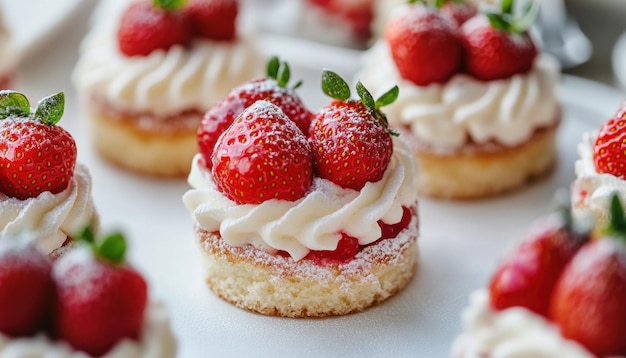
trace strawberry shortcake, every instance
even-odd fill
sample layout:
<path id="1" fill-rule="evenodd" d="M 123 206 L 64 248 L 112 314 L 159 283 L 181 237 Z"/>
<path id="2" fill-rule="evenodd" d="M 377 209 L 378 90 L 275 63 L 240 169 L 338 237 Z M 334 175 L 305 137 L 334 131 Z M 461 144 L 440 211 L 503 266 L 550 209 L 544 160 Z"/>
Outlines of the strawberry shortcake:
<path id="1" fill-rule="evenodd" d="M 591 227 L 581 229 L 579 222 L 567 215 L 558 215 L 536 223 L 526 238 L 512 254 L 500 264 L 487 289 L 479 290 L 471 294 L 469 306 L 463 312 L 464 331 L 454 343 L 452 356 L 456 358 L 493 357 L 614 358 L 626 357 L 626 249 L 626 231 L 624 210 L 617 196 L 613 196 L 609 201 L 611 219 L 607 226 L 591 231 Z"/>
<path id="2" fill-rule="evenodd" d="M 189 164 L 197 148 L 195 135 L 203 114 L 233 87 L 261 73 L 260 54 L 251 37 L 237 31 L 237 19 L 239 4 L 237 0 L 152 1 L 148 0 L 124 1 L 101 4 L 101 13 L 94 27 L 83 41 L 78 62 L 73 74 L 73 81 L 81 97 L 82 107 L 89 121 L 93 143 L 100 154 L 112 162 L 140 173 L 165 176 L 185 176 L 189 171 Z"/>
<path id="3" fill-rule="evenodd" d="M 346 314 L 363 310 L 394 295 L 408 284 L 417 267 L 418 214 L 415 181 L 416 161 L 404 142 L 390 133 L 380 107 L 393 101 L 397 95 L 397 86 L 376 100 L 359 84 L 358 91 L 363 100 L 350 99 L 349 86 L 331 71 L 323 73 L 324 92 L 336 99 L 319 110 L 303 131 L 284 108 L 284 101 L 257 100 L 235 117 L 231 125 L 222 132 L 209 152 L 202 150 L 195 156 L 188 182 L 193 188 L 182 197 L 195 222 L 195 232 L 205 263 L 207 283 L 214 293 L 239 307 L 262 314 L 289 317 L 319 317 Z M 282 90 L 266 85 L 261 89 L 279 94 Z M 259 87 L 259 82 L 251 82 L 243 88 Z"/>
<path id="4" fill-rule="evenodd" d="M 176 341 L 170 329 L 168 315 L 163 305 L 148 301 L 147 285 L 144 278 L 124 260 L 126 244 L 122 234 L 112 234 L 102 240 L 95 240 L 92 230 L 86 229 L 76 239 L 81 240 L 59 259 L 53 261 L 25 239 L 32 235 L 27 233 L 24 237 L 0 242 L 0 334 L 0 356 L 39 358 L 49 357 L 66 358 L 89 357 L 118 358 L 174 358 L 176 351 Z M 38 234 L 31 233 L 36 241 Z"/>
<path id="5" fill-rule="evenodd" d="M 401 97 L 387 109 L 390 124 L 409 135 L 420 165 L 419 192 L 435 197 L 459 199 L 484 197 L 520 187 L 529 180 L 548 172 L 556 159 L 555 138 L 561 114 L 556 92 L 560 72 L 558 62 L 547 55 L 539 53 L 525 29 L 538 3 L 519 19 L 512 15 L 511 2 L 504 1 L 500 12 L 488 15 L 478 14 L 460 25 L 437 9 L 419 4 L 404 5 L 387 24 L 383 38 L 363 55 L 363 67 L 357 77 L 376 94 L 392 83 L 399 83 Z"/>
<path id="6" fill-rule="evenodd" d="M 77 154 L 76 144 L 70 133 L 56 124 L 61 119 L 64 109 L 64 96 L 63 92 L 42 99 L 35 109 L 31 109 L 29 101 L 23 94 L 3 89 L 0 93 L 0 193 L 0 241 L 26 230 L 37 233 L 37 243 L 40 249 L 47 253 L 52 253 L 62 247 L 74 234 L 87 225 L 97 226 L 97 218 L 91 193 L 91 177 L 86 166 L 76 162 Z"/>

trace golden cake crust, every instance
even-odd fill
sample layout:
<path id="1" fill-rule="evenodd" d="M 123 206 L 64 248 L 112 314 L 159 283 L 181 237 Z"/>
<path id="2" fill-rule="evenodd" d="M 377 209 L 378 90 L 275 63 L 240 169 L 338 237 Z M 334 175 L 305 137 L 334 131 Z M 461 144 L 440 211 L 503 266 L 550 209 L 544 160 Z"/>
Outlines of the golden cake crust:
<path id="1" fill-rule="evenodd" d="M 352 261 L 343 264 L 319 265 L 310 260 L 295 261 L 289 257 L 274 255 L 249 245 L 241 247 L 233 247 L 226 243 L 217 232 L 209 232 L 197 226 L 194 229 L 201 249 L 206 271 L 208 285 L 215 294 L 238 307 L 265 315 L 297 318 L 335 316 L 358 312 L 383 301 L 400 291 L 409 283 L 417 268 L 418 258 L 418 215 L 413 207 L 413 217 L 410 225 L 395 238 L 383 240 L 362 248 Z"/>
<path id="2" fill-rule="evenodd" d="M 527 183 L 548 173 L 553 167 L 556 157 L 556 136 L 560 120 L 556 120 L 552 126 L 537 130 L 526 142 L 514 147 L 508 147 L 493 143 L 489 143 L 481 145 L 469 144 L 457 151 L 444 153 L 438 152 L 428 147 L 413 143 L 414 151 L 419 163 L 420 169 L 418 177 L 418 190 L 423 194 L 434 197 L 452 199 L 474 199 L 496 195 L 521 187 Z"/>

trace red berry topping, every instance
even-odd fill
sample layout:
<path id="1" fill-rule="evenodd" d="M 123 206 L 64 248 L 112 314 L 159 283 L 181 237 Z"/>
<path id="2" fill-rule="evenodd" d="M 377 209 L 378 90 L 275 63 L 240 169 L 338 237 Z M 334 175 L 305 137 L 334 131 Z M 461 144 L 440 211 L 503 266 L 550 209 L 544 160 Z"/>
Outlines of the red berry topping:
<path id="1" fill-rule="evenodd" d="M 47 256 L 37 250 L 34 246 L 16 245 L 4 245 L 8 246 L 0 249 L 0 332 L 9 336 L 30 336 L 43 329 L 46 322 L 50 316 L 51 304 L 54 294 L 54 286 L 51 276 L 51 263 Z"/>
<path id="2" fill-rule="evenodd" d="M 609 357 L 626 356 L 626 220 L 623 207 L 616 194 L 612 199 L 610 225 L 603 236 L 587 243 L 576 255 L 564 270 L 554 290 L 550 310 L 551 317 L 558 326 L 564 337 L 577 341 L 598 357 Z"/>
<path id="3" fill-rule="evenodd" d="M 502 1 L 503 8 L 501 13 L 491 13 L 486 16 L 479 15 L 466 22 L 461 28 L 461 37 L 465 53 L 465 70 L 475 78 L 486 81 L 507 78 L 516 74 L 525 73 L 530 70 L 537 55 L 537 50 L 526 29 L 529 24 L 528 18 L 534 18 L 534 13 L 529 11 L 518 23 L 510 22 L 512 7 L 512 1 Z"/>
<path id="4" fill-rule="evenodd" d="M 354 238 L 342 233 L 342 236 L 338 243 L 336 250 L 311 250 L 305 258 L 312 260 L 319 265 L 323 265 L 337 263 L 341 263 L 349 261 L 359 252 L 359 246 L 358 239 Z"/>
<path id="5" fill-rule="evenodd" d="M 477 8 L 472 4 L 467 2 L 454 0 L 450 0 L 445 2 L 442 6 L 440 11 L 446 16 L 453 20 L 459 27 L 478 13 Z"/>
<path id="6" fill-rule="evenodd" d="M 411 210 L 407 207 L 403 207 L 403 214 L 400 222 L 393 224 L 387 224 L 380 220 L 379 219 L 378 224 L 381 229 L 382 234 L 380 239 L 395 238 L 403 230 L 408 227 L 412 218 Z"/>
<path id="7" fill-rule="evenodd" d="M 435 9 L 418 5 L 414 5 L 403 15 L 388 22 L 384 35 L 389 44 L 392 57 L 402 78 L 410 81 L 420 86 L 424 86 L 434 83 L 442 83 L 446 81 L 460 69 L 462 58 L 462 47 L 458 35 L 455 23 Z"/>
<path id="8" fill-rule="evenodd" d="M 279 107 L 267 101 L 258 101 L 243 112 L 219 138 L 212 156 L 213 167 L 212 172 L 217 187 L 225 196 L 239 204 L 259 204 L 267 200 L 274 199 L 293 201 L 300 199 L 308 192 L 312 182 L 312 166 L 311 151 L 304 135 Z"/>
<path id="9" fill-rule="evenodd" d="M 117 234 L 106 238 L 96 250 L 96 257 L 87 249 L 66 254 L 58 261 L 53 270 L 53 275 L 57 289 L 55 304 L 55 312 L 54 331 L 57 337 L 64 340 L 77 349 L 94 356 L 102 356 L 123 338 L 139 339 L 143 325 L 145 308 L 147 303 L 147 285 L 142 276 L 129 266 L 121 264 L 124 255 L 125 243 L 121 235 Z"/>
<path id="10" fill-rule="evenodd" d="M 304 105 L 294 91 L 301 83 L 296 84 L 293 88 L 287 88 L 290 75 L 289 67 L 285 61 L 281 64 L 275 56 L 268 63 L 267 79 L 259 79 L 248 82 L 231 90 L 229 94 L 206 113 L 199 128 L 197 137 L 200 152 L 205 159 L 208 168 L 212 168 L 211 157 L 217 140 L 223 131 L 231 125 L 235 118 L 247 108 L 259 100 L 267 100 L 280 108 L 297 126 L 306 136 L 311 122 L 312 114 Z"/>
<path id="11" fill-rule="evenodd" d="M 318 176 L 329 180 L 342 187 L 359 190 L 368 182 L 375 182 L 381 179 L 389 163 L 393 150 L 393 144 L 384 114 L 378 108 L 392 102 L 397 98 L 397 86 L 382 96 L 379 100 L 375 101 L 359 81 L 357 89 L 363 101 L 350 100 L 350 89 L 346 82 L 336 74 L 330 71 L 324 71 L 322 86 L 326 94 L 337 99 L 320 109 L 311 126 L 309 137 L 313 154 L 315 169 Z"/>
<path id="12" fill-rule="evenodd" d="M 30 104 L 24 95 L 11 91 L 0 91 L 0 117 L 5 117 L 0 123 L 0 188 L 6 195 L 20 199 L 35 197 L 46 191 L 57 193 L 66 189 L 73 176 L 77 154 L 75 141 L 69 133 L 62 128 L 55 125 L 62 117 L 64 105 L 64 92 L 42 99 L 34 113 L 30 113 Z"/>
<path id="13" fill-rule="evenodd" d="M 166 50 L 175 45 L 187 45 L 192 38 L 192 29 L 180 12 L 176 10 L 185 2 L 180 0 L 171 1 L 161 0 L 140 0 L 133 3 L 126 9 L 121 18 L 117 34 L 119 49 L 125 56 L 145 56 L 159 49 Z"/>
<path id="14" fill-rule="evenodd" d="M 529 235 L 507 259 L 498 268 L 489 285 L 491 302 L 492 307 L 499 310 L 517 306 L 526 308 L 540 315 L 547 317 L 550 298 L 554 287 L 563 269 L 587 239 L 585 235 L 574 232 L 571 227 L 571 220 L 568 213 L 559 218 L 551 217 L 535 226 Z"/>
<path id="15" fill-rule="evenodd" d="M 598 172 L 603 173 L 611 174 L 622 179 L 626 179 L 626 156 L 623 154 L 626 149 L 626 102 L 621 104 L 616 114 L 603 124 L 599 131 L 594 147 L 594 158 L 595 166 Z"/>
<path id="16" fill-rule="evenodd" d="M 191 23 L 195 35 L 209 39 L 219 41 L 231 41 L 235 39 L 236 35 L 236 20 L 238 13 L 239 4 L 237 0 L 190 0 L 188 4 L 183 8 L 183 12 L 186 17 Z"/>

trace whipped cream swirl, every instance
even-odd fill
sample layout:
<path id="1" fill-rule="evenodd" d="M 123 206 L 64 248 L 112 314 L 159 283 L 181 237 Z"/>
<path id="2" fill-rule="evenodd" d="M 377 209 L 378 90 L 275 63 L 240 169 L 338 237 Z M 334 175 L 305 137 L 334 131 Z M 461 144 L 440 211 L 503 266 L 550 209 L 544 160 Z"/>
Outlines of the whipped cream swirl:
<path id="1" fill-rule="evenodd" d="M 419 86 L 402 78 L 397 70 L 386 41 L 380 40 L 362 56 L 363 69 L 356 77 L 376 95 L 380 95 L 396 84 L 400 87 L 399 99 L 384 109 L 391 123 L 396 126 L 408 126 L 421 143 L 428 144 L 433 150 L 443 152 L 456 150 L 469 142 L 481 144 L 493 141 L 506 146 L 516 146 L 528 140 L 536 129 L 550 126 L 558 120 L 559 110 L 556 89 L 559 79 L 559 65 L 555 59 L 545 54 L 537 58 L 532 69 L 528 73 L 515 75 L 506 79 L 490 81 L 481 81 L 462 73 L 456 74 L 447 83 Z"/>
<path id="2" fill-rule="evenodd" d="M 183 201 L 198 226 L 210 232 L 218 231 L 226 242 L 234 246 L 251 244 L 260 249 L 286 251 L 296 260 L 302 259 L 311 250 L 335 250 L 342 232 L 359 239 L 359 244 L 364 245 L 374 242 L 382 235 L 377 220 L 391 224 L 398 223 L 402 218 L 403 206 L 414 207 L 417 201 L 416 178 L 417 164 L 408 146 L 399 139 L 394 138 L 394 152 L 388 167 L 382 179 L 377 182 L 369 182 L 359 191 L 342 188 L 325 179 L 315 178 L 311 190 L 305 197 L 293 202 L 273 199 L 258 205 L 239 205 L 227 198 L 215 188 L 211 173 L 202 164 L 202 160 L 199 154 L 194 158 L 188 181 L 192 188 L 183 197 Z"/>
<path id="3" fill-rule="evenodd" d="M 0 240 L 17 235 L 25 231 L 33 232 L 38 239 L 37 244 L 44 252 L 49 253 L 62 246 L 68 236 L 73 236 L 85 227 L 94 222 L 96 215 L 91 190 L 91 177 L 85 165 L 77 163 L 73 177 L 65 190 L 56 194 L 49 192 L 43 192 L 39 196 L 22 200 L 10 197 L 0 192 Z"/>
<path id="4" fill-rule="evenodd" d="M 470 296 L 470 304 L 463 312 L 462 316 L 464 329 L 464 333 L 454 341 L 452 357 L 457 358 L 495 357 L 500 358 L 521 358 L 525 357 L 558 358 L 596 358 L 576 342 L 563 338 L 556 327 L 542 317 L 524 308 L 515 307 L 500 311 L 493 310 L 490 305 L 488 292 L 484 289 L 473 292 Z"/>

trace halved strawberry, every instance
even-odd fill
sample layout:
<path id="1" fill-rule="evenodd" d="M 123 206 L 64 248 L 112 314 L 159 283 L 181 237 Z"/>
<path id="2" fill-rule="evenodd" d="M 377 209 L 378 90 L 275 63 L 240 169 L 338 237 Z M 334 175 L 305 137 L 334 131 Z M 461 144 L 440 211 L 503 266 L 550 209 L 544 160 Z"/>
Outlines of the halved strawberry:
<path id="1" fill-rule="evenodd" d="M 231 41 L 235 39 L 236 35 L 236 20 L 238 13 L 239 4 L 238 0 L 191 0 L 183 9 L 184 16 L 190 21 L 195 35 L 205 38 L 218 41 Z"/>
<path id="2" fill-rule="evenodd" d="M 75 141 L 67 131 L 56 125 L 63 115 L 64 107 L 64 92 L 44 98 L 40 101 L 34 113 L 31 113 L 29 101 L 24 95 L 13 91 L 0 91 L 0 129 L 0 184 L 0 188 L 6 195 L 20 199 L 35 197 L 46 191 L 57 193 L 66 189 L 73 176 L 77 154 Z"/>
<path id="3" fill-rule="evenodd" d="M 624 153 L 626 149 L 626 102 L 622 102 L 616 114 L 603 124 L 600 129 L 594 145 L 594 161 L 596 169 L 599 173 L 604 173 L 611 174 L 622 179 L 626 179 L 626 157 Z"/>

